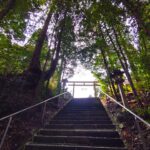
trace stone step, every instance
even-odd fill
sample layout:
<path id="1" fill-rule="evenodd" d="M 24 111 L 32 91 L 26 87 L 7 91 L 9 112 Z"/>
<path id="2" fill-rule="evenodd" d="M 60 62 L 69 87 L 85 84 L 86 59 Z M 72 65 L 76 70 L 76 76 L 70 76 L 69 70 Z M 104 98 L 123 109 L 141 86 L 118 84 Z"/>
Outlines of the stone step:
<path id="1" fill-rule="evenodd" d="M 97 100 L 93 101 L 87 100 L 83 101 L 79 101 L 73 100 L 68 104 L 87 104 L 92 103 L 90 104 L 100 103 L 100 101 L 95 101 Z"/>
<path id="2" fill-rule="evenodd" d="M 50 121 L 50 124 L 111 124 L 113 123 L 109 120 L 100 120 L 102 121 L 96 120 L 91 120 L 93 121 L 89 120 L 54 120 Z"/>
<path id="3" fill-rule="evenodd" d="M 107 116 L 83 116 L 85 117 L 79 116 L 74 116 L 72 119 L 72 116 L 57 116 L 53 119 L 69 120 L 106 120 L 104 119 L 109 120 L 111 119 Z"/>
<path id="4" fill-rule="evenodd" d="M 59 112 L 58 116 L 60 114 L 67 114 L 65 115 L 72 114 L 70 115 L 78 114 L 82 114 L 86 115 L 87 114 L 100 115 L 106 115 L 108 114 L 104 111 L 96 111 L 92 110 L 94 111 L 71 111 L 61 112 L 63 111 Z"/>
<path id="5" fill-rule="evenodd" d="M 96 112 L 92 111 L 94 112 L 66 112 L 68 113 L 64 112 L 61 112 L 57 115 L 99 115 L 97 116 L 103 115 L 107 115 L 107 113 L 105 112 Z"/>
<path id="6" fill-rule="evenodd" d="M 101 103 L 97 101 L 90 102 L 92 101 L 81 102 L 79 101 L 72 101 L 67 105 L 69 106 L 73 105 L 71 106 L 82 106 L 83 104 L 83 106 L 87 105 L 88 106 L 99 105 Z"/>
<path id="7" fill-rule="evenodd" d="M 24 150 L 127 150 L 126 148 L 122 147 L 106 147 L 98 146 L 100 147 L 92 146 L 84 146 L 72 145 L 68 144 L 70 145 L 64 144 L 57 144 L 59 143 L 55 144 L 43 144 L 33 143 L 29 143 L 26 145 L 26 149 Z"/>
<path id="8" fill-rule="evenodd" d="M 96 106 L 102 107 L 100 104 L 99 106 L 100 102 L 95 102 L 97 101 L 93 102 L 95 101 L 91 102 L 87 102 L 89 101 L 85 102 L 72 102 L 71 101 L 70 106 L 72 105 L 73 107 L 78 106 L 82 107 L 89 106 L 93 106 L 91 107 Z M 68 104 L 68 106 L 69 106 L 69 105 Z"/>
<path id="9" fill-rule="evenodd" d="M 103 106 L 97 103 L 98 104 L 92 104 L 88 103 L 90 104 L 85 103 L 83 104 L 69 104 L 64 108 L 66 109 L 67 108 L 71 109 L 72 108 L 78 109 L 79 108 L 84 108 L 82 109 L 86 108 L 84 109 L 93 108 L 91 109 L 99 108 L 103 108 Z"/>
<path id="10" fill-rule="evenodd" d="M 55 121 L 55 120 L 58 121 L 56 120 L 61 121 L 66 121 L 64 120 L 69 121 L 111 121 L 110 118 L 106 117 L 104 117 L 92 118 L 95 116 L 89 118 L 88 116 L 88 118 L 86 117 L 87 118 L 83 117 L 85 118 L 81 117 L 77 118 L 63 117 L 56 117 L 52 120 Z M 66 118 L 68 119 L 65 119 Z"/>
<path id="11" fill-rule="evenodd" d="M 64 110 L 60 112 L 65 113 L 63 112 L 67 113 L 103 113 L 107 111 L 104 110 Z"/>
<path id="12" fill-rule="evenodd" d="M 99 101 L 98 103 L 96 102 L 91 103 L 89 102 L 85 103 L 73 102 L 75 103 L 71 102 L 65 107 L 85 107 L 83 108 L 88 107 L 101 107 L 102 109 L 102 105 L 100 105 Z"/>
<path id="13" fill-rule="evenodd" d="M 33 139 L 33 142 L 38 143 L 51 144 L 56 143 L 67 144 L 65 143 L 70 144 L 80 145 L 93 146 L 104 146 L 102 147 L 106 146 L 113 147 L 113 146 L 122 147 L 124 146 L 123 143 L 120 138 L 114 138 L 108 137 L 110 138 L 104 137 L 98 137 L 82 136 L 51 136 L 39 135 L 35 135 Z"/>
<path id="14" fill-rule="evenodd" d="M 114 125 L 110 124 L 50 124 L 48 125 L 44 128 L 59 129 L 113 129 L 116 127 Z"/>
<path id="15" fill-rule="evenodd" d="M 82 109 L 86 108 L 84 109 L 93 108 L 91 109 L 95 108 L 93 109 L 98 108 L 103 108 L 103 106 L 97 103 L 97 104 L 88 103 L 90 104 L 86 103 L 80 104 L 75 103 L 77 104 L 70 104 L 72 103 L 68 104 L 65 108 L 69 108 L 69 109 L 73 108 L 77 109 L 75 108 L 79 109 L 77 108 L 84 108 Z"/>
<path id="16" fill-rule="evenodd" d="M 85 117 L 89 118 L 94 117 L 107 117 L 106 114 L 99 114 L 101 115 L 97 114 L 98 115 L 94 114 L 96 115 L 88 114 L 58 114 L 57 117 L 67 117 L 74 118 L 79 117 L 84 119 Z"/>
<path id="17" fill-rule="evenodd" d="M 66 106 L 62 111 L 95 111 L 93 110 L 98 111 L 104 111 L 106 110 L 102 107 L 84 107 L 86 108 L 80 107 L 70 107 Z"/>
<path id="18" fill-rule="evenodd" d="M 37 133 L 33 138 L 33 141 L 27 144 L 26 145 L 25 150 L 80 150 L 127 150 L 124 146 L 124 145 L 118 133 L 115 128 L 101 103 L 95 99 L 81 99 L 80 101 L 76 100 L 74 100 L 67 104 L 67 106 L 54 117 L 49 123 L 49 124 L 44 127 L 44 129 L 40 129 Z"/>
<path id="19" fill-rule="evenodd" d="M 104 111 L 93 110 L 89 111 L 91 110 L 87 111 L 88 110 L 84 111 L 85 110 L 81 111 L 82 110 L 78 111 L 74 111 L 76 110 L 71 111 L 65 110 L 66 111 L 62 111 L 59 113 L 64 113 L 69 114 L 67 113 L 74 114 L 74 113 L 81 114 L 81 113 L 88 114 L 104 114 L 102 113 L 108 114 Z"/>
<path id="20" fill-rule="evenodd" d="M 90 118 L 91 117 L 108 117 L 105 115 L 99 114 L 101 115 L 97 114 L 98 115 L 94 114 L 96 115 L 90 114 L 59 114 L 56 116 L 61 117 L 71 117 L 73 118 L 79 116 L 81 117 L 79 118 L 83 117 L 81 118 L 88 117 Z"/>
<path id="21" fill-rule="evenodd" d="M 88 108 L 89 109 L 77 108 L 79 109 L 75 108 L 77 109 L 69 108 L 67 109 L 66 107 L 64 111 L 70 111 L 74 112 L 72 111 L 77 112 L 90 111 L 105 111 L 105 110 L 98 108 L 94 109 L 96 108 L 92 109 Z"/>
<path id="22" fill-rule="evenodd" d="M 87 136 L 96 137 L 94 136 L 99 137 L 110 137 L 119 138 L 119 136 L 118 132 L 112 129 L 111 130 L 109 129 L 105 130 L 91 129 L 92 130 L 87 129 L 89 130 L 81 129 L 76 130 L 78 129 L 40 129 L 39 132 L 39 134 L 43 135 L 47 135 L 52 136 L 52 135 L 56 136 L 60 136 L 58 135 L 63 136 Z"/>

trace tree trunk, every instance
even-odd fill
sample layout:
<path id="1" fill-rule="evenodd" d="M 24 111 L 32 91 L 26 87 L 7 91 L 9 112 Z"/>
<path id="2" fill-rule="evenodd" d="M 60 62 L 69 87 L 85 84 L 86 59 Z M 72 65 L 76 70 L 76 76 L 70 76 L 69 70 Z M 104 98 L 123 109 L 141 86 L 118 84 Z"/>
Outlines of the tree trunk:
<path id="1" fill-rule="evenodd" d="M 123 66 L 125 67 L 123 68 L 126 73 L 128 79 L 133 92 L 136 97 L 138 97 L 138 95 L 134 85 L 130 74 L 128 70 L 127 58 L 126 57 L 120 44 L 120 42 L 119 42 L 117 33 L 114 27 L 113 28 L 114 33 L 116 41 L 116 42 L 119 48 L 119 51 L 122 57 L 124 64 Z"/>
<path id="2" fill-rule="evenodd" d="M 41 78 L 42 74 L 40 62 L 40 57 L 42 49 L 43 44 L 46 36 L 46 34 L 50 20 L 52 15 L 50 11 L 49 12 L 45 22 L 42 30 L 36 43 L 35 49 L 28 68 L 24 71 L 24 75 L 25 81 L 26 81 L 24 86 L 28 88 L 29 89 L 37 89 L 37 88 L 39 84 L 39 82 Z"/>
<path id="3" fill-rule="evenodd" d="M 134 86 L 132 79 L 128 70 L 126 62 L 125 64 L 124 61 L 125 61 L 127 60 L 123 60 L 121 59 L 125 57 L 121 57 L 122 52 L 121 54 L 120 51 L 122 51 L 122 49 L 119 49 L 119 52 L 118 50 L 116 47 L 114 42 L 108 31 L 107 27 L 105 26 L 106 31 L 109 38 L 114 48 L 115 52 L 116 52 L 122 67 L 125 73 L 131 87 L 133 93 L 136 99 L 137 97 L 138 99 L 138 95 Z M 115 34 L 116 43 L 117 43 L 118 47 L 121 48 L 121 46 L 119 46 L 120 44 Z M 143 106 L 142 105 L 141 101 L 138 100 L 138 101 L 139 106 Z"/>
<path id="4" fill-rule="evenodd" d="M 14 7 L 15 3 L 16 0 L 8 0 L 8 1 L 5 8 L 0 11 L 0 21 L 7 15 L 10 10 Z"/>
<path id="5" fill-rule="evenodd" d="M 52 14 L 51 11 L 49 12 L 43 27 L 38 39 L 36 43 L 35 50 L 34 50 L 32 58 L 30 62 L 28 70 L 32 72 L 36 71 L 37 70 L 41 70 L 40 59 L 40 57 L 43 45 L 46 35 L 47 30 L 49 25 L 49 23 L 51 19 Z"/>
<path id="6" fill-rule="evenodd" d="M 114 83 L 111 77 L 111 72 L 109 68 L 105 53 L 105 52 L 101 47 L 101 50 L 100 48 L 101 52 L 103 59 L 107 74 L 107 75 L 109 79 L 109 81 L 111 85 L 112 90 L 113 90 L 114 95 L 117 101 L 119 99 L 117 93 L 116 89 L 114 85 Z M 104 41 L 105 41 L 105 39 L 103 32 L 102 31 L 100 27 L 100 29 L 101 35 Z M 106 43 L 107 42 L 105 42 L 105 43 Z"/>
<path id="7" fill-rule="evenodd" d="M 61 26 L 61 29 L 58 35 L 58 41 L 56 51 L 56 55 L 54 59 L 52 61 L 50 67 L 51 68 L 47 71 L 46 72 L 44 76 L 45 81 L 46 80 L 49 80 L 53 75 L 56 69 L 58 63 L 60 51 L 61 51 L 61 47 L 62 35 L 65 27 L 65 23 L 67 11 L 65 11 L 64 18 L 64 20 Z"/>
<path id="8" fill-rule="evenodd" d="M 54 49 L 52 55 L 51 53 L 51 49 L 50 48 L 52 43 L 52 39 L 51 39 L 48 52 L 47 53 L 44 65 L 42 69 L 43 72 L 45 72 L 46 68 L 47 64 L 48 66 L 48 61 L 53 59 L 53 58 L 55 51 Z M 52 33 L 52 38 L 54 35 L 54 34 L 56 27 L 58 23 L 58 19 L 59 15 L 57 13 L 55 14 L 56 16 L 55 26 Z M 56 48 L 56 39 L 55 42 L 54 46 L 55 45 L 54 47 Z"/>
<path id="9" fill-rule="evenodd" d="M 107 62 L 104 50 L 101 48 L 101 52 L 103 59 L 106 70 L 108 78 L 109 78 L 111 84 L 111 88 L 112 87 L 115 98 L 118 100 L 118 97 L 117 92 L 114 85 L 113 81 L 110 75 L 110 73 L 111 75 L 110 70 L 108 66 L 108 62 Z"/>
<path id="10" fill-rule="evenodd" d="M 61 82 L 63 69 L 64 57 L 62 57 L 61 63 L 58 74 L 58 83 L 57 90 L 57 94 L 60 94 L 61 92 Z"/>

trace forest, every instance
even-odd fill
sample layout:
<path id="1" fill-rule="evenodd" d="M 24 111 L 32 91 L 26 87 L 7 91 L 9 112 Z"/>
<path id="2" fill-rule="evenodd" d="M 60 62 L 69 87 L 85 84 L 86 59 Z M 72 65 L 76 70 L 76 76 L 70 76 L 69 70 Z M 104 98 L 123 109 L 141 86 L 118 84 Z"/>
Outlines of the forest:
<path id="1" fill-rule="evenodd" d="M 19 0 L 0 1 L 0 84 L 1 115 L 9 113 L 34 103 L 38 99 L 47 95 L 46 91 L 50 91 L 51 95 L 61 92 L 60 82 L 64 77 L 68 78 L 73 75 L 74 69 L 77 65 L 77 61 L 79 61 L 88 69 L 93 73 L 102 86 L 102 90 L 109 91 L 111 90 L 113 95 L 117 98 L 117 88 L 113 76 L 114 73 L 120 70 L 124 73 L 124 79 L 127 83 L 125 89 L 126 93 L 132 93 L 134 97 L 138 100 L 139 106 L 149 102 L 150 76 L 150 40 L 150 5 L 148 1 L 128 0 L 85 0 L 81 1 L 73 0 L 66 0 L 62 1 L 56 0 L 24 0 L 21 5 Z M 14 104 L 13 108 L 11 108 L 12 104 Z M 108 89 L 108 84 L 110 88 Z"/>
<path id="2" fill-rule="evenodd" d="M 121 84 L 125 95 L 128 100 L 127 105 L 132 108 L 132 103 L 135 103 L 134 111 L 145 119 L 150 123 L 150 35 L 150 5 L 149 0 L 63 0 L 1 0 L 0 3 L 0 118 L 41 101 L 45 98 L 54 96 L 60 93 L 62 89 L 61 82 L 64 78 L 68 78 L 74 75 L 74 70 L 77 66 L 77 62 L 81 62 L 86 69 L 90 70 L 100 84 L 103 91 L 107 92 L 118 100 L 120 99 L 118 84 Z"/>

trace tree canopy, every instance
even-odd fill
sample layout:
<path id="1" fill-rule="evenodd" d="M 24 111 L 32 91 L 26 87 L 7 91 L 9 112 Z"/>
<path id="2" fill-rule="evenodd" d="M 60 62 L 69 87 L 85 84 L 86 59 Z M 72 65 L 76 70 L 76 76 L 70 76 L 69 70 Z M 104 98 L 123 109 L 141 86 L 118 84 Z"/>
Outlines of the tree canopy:
<path id="1" fill-rule="evenodd" d="M 25 0 L 21 2 L 18 0 L 6 0 L 0 2 L 0 75 L 17 74 L 21 74 L 25 75 L 25 80 L 33 81 L 32 87 L 37 87 L 42 79 L 42 84 L 54 77 L 54 74 L 59 75 L 59 81 L 65 72 L 72 74 L 77 61 L 81 61 L 84 66 L 92 71 L 95 76 L 106 88 L 108 83 L 115 93 L 115 86 L 110 74 L 115 70 L 121 70 L 124 72 L 126 80 L 128 80 L 131 89 L 135 96 L 138 95 L 137 90 L 149 90 L 150 86 L 150 18 L 150 4 L 148 1 L 130 0 L 60 0 Z"/>

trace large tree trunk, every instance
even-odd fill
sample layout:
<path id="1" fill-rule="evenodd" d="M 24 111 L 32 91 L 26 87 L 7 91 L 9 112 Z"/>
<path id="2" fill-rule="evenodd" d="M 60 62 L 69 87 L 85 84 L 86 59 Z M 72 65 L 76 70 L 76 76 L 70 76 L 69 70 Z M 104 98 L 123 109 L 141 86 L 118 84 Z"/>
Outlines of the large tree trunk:
<path id="1" fill-rule="evenodd" d="M 0 11 L 0 21 L 7 15 L 10 10 L 14 7 L 15 3 L 16 0 L 8 0 L 8 1 L 5 8 Z"/>
<path id="2" fill-rule="evenodd" d="M 61 82 L 63 70 L 64 58 L 63 56 L 61 62 L 60 67 L 58 73 L 58 81 L 57 90 L 57 94 L 60 94 L 61 92 Z"/>
<path id="3" fill-rule="evenodd" d="M 38 85 L 41 78 L 42 73 L 41 68 L 40 61 L 40 57 L 43 45 L 46 35 L 46 34 L 50 20 L 51 20 L 51 15 L 52 17 L 51 10 L 48 14 L 48 15 L 45 22 L 42 30 L 36 43 L 35 49 L 28 68 L 26 69 L 28 70 L 25 70 L 24 74 L 26 82 L 25 83 L 25 87 L 27 87 L 29 89 L 36 89 Z"/>
<path id="4" fill-rule="evenodd" d="M 66 17 L 67 11 L 65 11 L 64 16 L 64 18 L 63 23 L 62 23 L 60 32 L 58 34 L 58 41 L 56 51 L 56 55 L 54 59 L 52 61 L 50 67 L 51 68 L 47 71 L 46 72 L 44 76 L 45 81 L 46 80 L 49 80 L 53 75 L 56 69 L 58 63 L 59 57 L 59 56 L 61 49 L 62 36 L 65 26 Z"/>
<path id="5" fill-rule="evenodd" d="M 42 69 L 43 73 L 44 71 L 45 73 L 46 67 L 48 65 L 48 61 L 53 59 L 54 53 L 55 53 L 56 43 L 57 40 L 55 40 L 55 43 L 54 46 L 55 44 L 54 48 L 55 46 L 54 50 L 52 51 L 51 46 L 52 42 L 52 38 L 51 39 L 48 52 L 47 53 L 44 65 Z M 56 16 L 55 26 L 52 33 L 52 37 L 54 36 L 56 27 L 57 27 L 58 22 L 58 18 L 59 16 L 56 12 L 55 16 Z M 51 50 L 52 52 L 51 54 Z"/>
<path id="6" fill-rule="evenodd" d="M 61 42 L 63 30 L 65 25 L 65 21 L 66 15 L 67 12 L 65 12 L 64 16 L 64 20 L 62 24 L 61 25 L 60 33 L 59 31 L 57 37 L 55 40 L 55 49 L 56 49 L 53 54 L 55 53 L 55 58 L 53 55 L 51 60 L 50 69 L 47 71 L 45 71 L 46 66 L 47 64 L 47 60 L 45 63 L 42 74 L 37 87 L 36 90 L 37 95 L 40 95 L 37 93 L 41 93 L 41 89 L 44 89 L 42 88 L 44 81 L 48 80 L 47 81 L 47 88 L 50 80 L 50 79 L 53 75 L 56 69 L 58 63 L 60 50 L 61 50 L 60 45 L 61 47 Z M 49 55 L 48 53 L 47 57 L 48 59 L 48 55 Z M 57 24 L 57 19 L 56 22 Z M 57 41 L 58 38 L 58 43 Z M 58 20 L 58 17 L 57 18 Z"/>
<path id="7" fill-rule="evenodd" d="M 29 67 L 28 69 L 32 72 L 33 70 L 33 72 L 37 70 L 41 70 L 40 59 L 40 57 L 44 41 L 46 37 L 46 33 L 49 25 L 49 23 L 51 19 L 52 14 L 51 11 L 48 13 L 48 15 L 45 22 L 42 30 L 36 43 L 35 50 L 34 50 L 32 58 L 30 62 Z"/>

